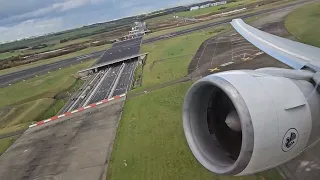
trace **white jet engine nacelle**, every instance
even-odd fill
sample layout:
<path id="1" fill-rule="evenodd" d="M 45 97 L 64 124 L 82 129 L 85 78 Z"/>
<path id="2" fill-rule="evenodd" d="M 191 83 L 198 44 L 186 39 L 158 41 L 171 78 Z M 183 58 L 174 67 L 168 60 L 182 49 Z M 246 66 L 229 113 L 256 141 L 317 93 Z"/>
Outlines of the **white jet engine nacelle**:
<path id="1" fill-rule="evenodd" d="M 320 117 L 318 113 L 320 106 L 320 98 L 311 81 L 314 74 L 308 71 L 273 68 L 264 68 L 257 70 L 229 71 L 210 75 L 196 82 L 189 90 L 185 98 L 183 109 L 183 126 L 188 144 L 192 152 L 198 161 L 207 169 L 217 174 L 230 175 L 244 175 L 251 174 L 272 168 L 280 165 L 290 160 L 300 154 L 313 140 L 312 136 L 317 133 L 312 129 L 316 121 Z"/>

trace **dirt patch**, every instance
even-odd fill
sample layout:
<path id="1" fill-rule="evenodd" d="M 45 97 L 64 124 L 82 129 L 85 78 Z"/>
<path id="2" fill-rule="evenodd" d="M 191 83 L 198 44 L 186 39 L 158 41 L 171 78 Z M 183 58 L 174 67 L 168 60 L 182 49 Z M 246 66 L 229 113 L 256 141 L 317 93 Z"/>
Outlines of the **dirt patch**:
<path id="1" fill-rule="evenodd" d="M 1 107 L 0 110 L 0 119 L 5 116 L 9 113 L 12 107 L 13 106 L 8 106 L 4 107 Z"/>

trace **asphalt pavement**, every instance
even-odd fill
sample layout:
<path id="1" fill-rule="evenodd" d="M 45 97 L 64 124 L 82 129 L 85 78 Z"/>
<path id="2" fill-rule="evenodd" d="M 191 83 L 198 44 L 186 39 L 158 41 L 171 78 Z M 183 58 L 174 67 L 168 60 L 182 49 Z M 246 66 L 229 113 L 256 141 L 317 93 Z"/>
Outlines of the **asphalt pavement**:
<path id="1" fill-rule="evenodd" d="M 97 102 L 101 100 L 106 99 L 110 92 L 112 88 L 119 73 L 119 72 L 121 65 L 121 64 L 111 67 L 111 68 L 108 73 L 106 77 L 103 79 L 101 80 L 103 81 L 100 87 L 92 98 L 89 102 L 90 102 L 89 104 Z"/>
<path id="2" fill-rule="evenodd" d="M 114 44 L 111 49 L 106 50 L 102 57 L 99 60 L 96 64 L 107 63 L 105 62 L 111 61 L 116 59 L 120 59 L 126 57 L 138 54 L 140 50 L 140 48 L 142 37 L 138 37 L 133 39 L 119 42 Z"/>
<path id="3" fill-rule="evenodd" d="M 124 68 L 121 72 L 122 63 L 113 64 L 110 70 L 105 78 L 100 81 L 102 81 L 101 85 L 95 93 L 93 97 L 89 102 L 94 103 L 107 98 L 112 92 L 112 96 L 119 95 L 125 93 L 128 89 L 131 83 L 134 69 L 134 60 L 129 61 L 124 63 Z M 142 42 L 142 37 L 138 37 L 133 39 L 119 42 L 114 44 L 112 48 L 108 49 L 101 58 L 96 64 L 103 63 L 117 59 L 134 55 L 138 54 L 140 50 L 141 40 Z"/>
<path id="4" fill-rule="evenodd" d="M 131 39 L 118 42 L 114 43 L 112 47 L 127 46 L 131 46 L 135 44 L 135 45 L 139 45 L 141 42 L 142 37 L 138 37 L 138 38 Z"/>
<path id="5" fill-rule="evenodd" d="M 123 107 L 124 97 L 99 106 L 94 109 L 89 109 L 73 115 L 33 128 L 28 129 L 7 151 L 0 156 L 0 179 L 7 180 L 75 180 L 98 180 L 105 179 L 106 172 L 108 163 L 110 158 L 117 127 Z"/>
<path id="6" fill-rule="evenodd" d="M 1 88 L 13 83 L 20 82 L 20 81 L 35 77 L 36 75 L 40 75 L 48 73 L 48 72 L 58 70 L 59 68 L 63 68 L 72 65 L 80 63 L 82 61 L 86 61 L 92 59 L 98 58 L 102 55 L 104 51 L 99 51 L 97 52 L 91 53 L 90 56 L 81 56 L 63 60 L 49 64 L 39 66 L 19 71 L 4 75 L 0 76 L 0 86 Z"/>
<path id="7" fill-rule="evenodd" d="M 115 88 L 115 90 L 112 95 L 113 96 L 121 95 L 122 94 L 126 93 L 129 89 L 132 81 L 134 69 L 135 69 L 135 65 L 136 61 L 130 61 L 132 62 L 128 62 L 125 67 L 117 85 Z"/>

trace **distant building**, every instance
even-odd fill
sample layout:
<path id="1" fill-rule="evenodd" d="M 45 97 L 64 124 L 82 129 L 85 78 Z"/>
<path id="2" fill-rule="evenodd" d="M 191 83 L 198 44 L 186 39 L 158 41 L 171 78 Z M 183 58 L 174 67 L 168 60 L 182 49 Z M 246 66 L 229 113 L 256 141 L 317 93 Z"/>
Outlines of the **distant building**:
<path id="1" fill-rule="evenodd" d="M 225 1 L 219 1 L 221 2 L 217 2 L 213 3 L 213 6 L 217 6 L 227 4 L 227 2 Z"/>
<path id="2" fill-rule="evenodd" d="M 206 8 L 210 7 L 211 3 L 208 4 L 200 6 L 200 9 Z"/>
<path id="3" fill-rule="evenodd" d="M 227 1 L 218 1 L 220 2 L 209 3 L 198 6 L 194 6 L 190 8 L 190 11 L 198 10 L 199 9 L 208 8 L 209 7 L 222 5 L 227 4 Z"/>
<path id="4" fill-rule="evenodd" d="M 199 6 L 193 6 L 195 7 L 191 7 L 190 10 L 191 11 L 198 10 L 199 8 Z"/>
<path id="5" fill-rule="evenodd" d="M 134 24 L 131 31 L 129 31 L 129 34 L 124 36 L 124 39 L 128 39 L 141 36 L 142 35 L 146 35 L 144 34 L 150 31 L 147 29 L 147 25 L 146 22 L 134 22 Z"/>

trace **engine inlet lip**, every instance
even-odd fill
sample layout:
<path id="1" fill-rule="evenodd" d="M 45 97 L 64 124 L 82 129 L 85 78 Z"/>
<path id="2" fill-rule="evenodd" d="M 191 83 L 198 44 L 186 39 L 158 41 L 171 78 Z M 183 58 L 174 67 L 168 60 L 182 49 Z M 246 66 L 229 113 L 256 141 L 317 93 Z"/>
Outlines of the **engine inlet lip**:
<path id="1" fill-rule="evenodd" d="M 242 172 L 246 168 L 249 163 L 251 159 L 254 147 L 254 131 L 250 114 L 247 106 L 244 100 L 238 90 L 229 82 L 225 79 L 221 77 L 214 75 L 211 75 L 199 80 L 191 86 L 185 97 L 183 108 L 183 125 L 187 141 L 194 155 L 201 164 L 211 171 L 219 174 L 230 175 L 236 175 Z M 202 153 L 201 149 L 192 133 L 192 128 L 190 122 L 190 114 L 191 105 L 190 103 L 194 97 L 194 93 L 203 87 L 208 85 L 212 85 L 219 88 L 229 97 L 233 104 L 236 110 L 241 121 L 242 133 L 242 140 L 240 153 L 237 159 L 231 166 L 216 168 L 216 164 L 209 159 L 208 159 L 206 155 Z"/>

